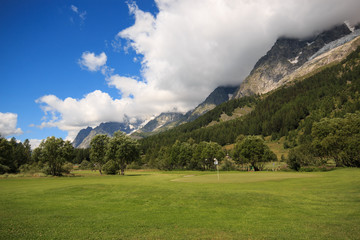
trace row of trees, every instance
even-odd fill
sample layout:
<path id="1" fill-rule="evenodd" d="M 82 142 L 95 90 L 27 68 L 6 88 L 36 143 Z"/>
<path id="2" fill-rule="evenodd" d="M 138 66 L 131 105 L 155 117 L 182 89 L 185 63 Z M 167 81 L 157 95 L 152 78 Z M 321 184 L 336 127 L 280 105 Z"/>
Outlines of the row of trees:
<path id="1" fill-rule="evenodd" d="M 251 166 L 256 171 L 261 170 L 265 162 L 276 161 L 277 159 L 276 155 L 271 151 L 261 138 L 253 136 L 240 136 L 237 143 L 235 145 L 234 150 L 227 154 L 224 149 L 217 142 L 207 142 L 203 141 L 198 144 L 193 140 L 191 139 L 185 142 L 176 141 L 171 147 L 162 147 L 158 153 L 157 158 L 150 160 L 149 166 L 165 170 L 181 169 L 194 170 L 207 170 L 214 169 L 214 159 L 218 159 L 220 163 L 227 164 L 231 164 L 229 159 L 232 157 L 236 164 Z"/>
<path id="2" fill-rule="evenodd" d="M 115 174 L 119 172 L 123 175 L 127 165 L 135 161 L 139 162 L 140 156 L 140 150 L 137 142 L 119 131 L 115 133 L 113 137 L 105 135 L 98 135 L 93 138 L 90 149 L 75 149 L 69 141 L 65 141 L 61 138 L 57 138 L 53 136 L 43 140 L 37 148 L 32 151 L 28 140 L 25 140 L 24 143 L 19 142 L 14 138 L 7 140 L 0 137 L 0 174 L 7 173 L 16 173 L 21 171 L 28 172 L 36 172 L 41 171 L 48 175 L 59 176 L 70 172 L 73 168 L 73 163 L 88 163 L 87 167 L 98 169 L 100 173 L 104 172 L 108 174 Z"/>

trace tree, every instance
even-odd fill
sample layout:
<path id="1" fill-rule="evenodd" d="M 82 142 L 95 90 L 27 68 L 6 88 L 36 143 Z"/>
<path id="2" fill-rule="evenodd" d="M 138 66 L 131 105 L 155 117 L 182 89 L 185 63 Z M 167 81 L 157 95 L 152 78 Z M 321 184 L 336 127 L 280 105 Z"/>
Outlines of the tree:
<path id="1" fill-rule="evenodd" d="M 40 154 L 39 159 L 41 162 L 47 164 L 46 173 L 50 175 L 57 176 L 61 176 L 63 172 L 67 172 L 67 169 L 64 169 L 64 163 L 72 161 L 73 157 L 74 148 L 69 141 L 65 141 L 61 138 L 56 138 L 53 136 L 48 138 L 44 141 L 42 141 L 38 148 L 38 154 Z"/>
<path id="2" fill-rule="evenodd" d="M 15 173 L 19 172 L 19 169 L 21 165 L 27 164 L 30 162 L 31 158 L 31 151 L 30 147 L 29 140 L 25 139 L 24 143 L 19 142 L 14 138 L 9 139 L 11 140 L 7 140 L 4 138 L 0 137 L 0 174 L 3 173 Z"/>
<path id="3" fill-rule="evenodd" d="M 233 154 L 235 159 L 238 163 L 249 163 L 254 169 L 256 172 L 262 168 L 264 162 L 276 161 L 277 159 L 276 155 L 271 151 L 261 138 L 253 136 L 248 136 L 241 141 L 235 144 L 234 150 Z"/>
<path id="4" fill-rule="evenodd" d="M 129 164 L 132 162 L 140 159 L 140 152 L 138 144 L 136 141 L 127 136 L 123 133 L 120 131 L 116 131 L 118 132 L 115 132 L 113 137 L 110 139 L 106 153 L 106 158 L 109 162 L 111 160 L 115 162 L 116 162 L 117 166 L 120 171 L 120 174 L 123 175 L 127 164 Z"/>
<path id="5" fill-rule="evenodd" d="M 109 138 L 108 135 L 97 135 L 91 140 L 90 147 L 90 158 L 91 162 L 95 165 L 98 170 L 99 170 L 100 174 L 102 174 L 102 170 L 101 172 L 103 166 L 106 162 L 105 156 L 106 156 L 107 147 L 109 142 Z"/>
<path id="6" fill-rule="evenodd" d="M 318 157 L 327 159 L 331 158 L 335 160 L 337 166 L 341 166 L 360 167 L 360 158 L 358 153 L 360 152 L 360 112 L 355 112 L 357 113 L 346 114 L 344 118 L 324 118 L 319 122 L 314 124 L 312 130 L 311 134 L 314 140 L 313 141 L 312 146 L 314 150 L 314 155 Z"/>
<path id="7" fill-rule="evenodd" d="M 3 174 L 7 172 L 10 172 L 11 159 L 8 158 L 12 155 L 12 149 L 10 144 L 5 138 L 1 137 L 0 138 L 0 174 Z"/>
<path id="8" fill-rule="evenodd" d="M 193 159 L 191 162 L 195 169 L 201 168 L 202 170 L 211 169 L 214 165 L 214 158 L 221 160 L 225 155 L 225 154 L 221 147 L 218 143 L 212 142 L 200 142 L 199 144 L 194 147 Z"/>

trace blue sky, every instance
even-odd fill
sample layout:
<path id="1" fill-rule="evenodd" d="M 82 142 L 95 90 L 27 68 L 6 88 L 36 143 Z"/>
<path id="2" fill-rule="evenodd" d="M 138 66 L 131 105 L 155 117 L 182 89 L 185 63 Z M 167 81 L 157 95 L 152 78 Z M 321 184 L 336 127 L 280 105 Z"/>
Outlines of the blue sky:
<path id="1" fill-rule="evenodd" d="M 87 71 L 79 67 L 78 61 L 84 51 L 89 51 L 97 53 L 105 52 L 109 62 L 113 66 L 117 66 L 116 71 L 124 75 L 134 76 L 139 75 L 140 63 L 134 63 L 133 58 L 135 54 L 130 48 L 128 53 L 114 49 L 111 44 L 119 31 L 132 25 L 135 20 L 129 13 L 128 5 L 123 1 L 108 0 L 104 1 L 54 1 L 2 0 L 0 4 L 0 63 L 1 84 L 0 93 L 0 112 L 4 113 L 9 112 L 17 114 L 17 127 L 21 128 L 23 134 L 14 136 L 18 139 L 41 139 L 53 135 L 65 138 L 68 133 L 57 128 L 44 128 L 30 127 L 31 124 L 40 125 L 44 113 L 35 100 L 47 94 L 53 94 L 60 98 L 65 98 L 70 96 L 74 98 L 81 98 L 86 94 L 97 89 L 105 91 L 115 98 L 119 96 L 118 90 L 108 87 L 101 73 Z M 154 1 L 144 1 L 139 3 L 142 8 L 151 11 L 156 11 Z M 73 10 L 71 6 L 77 7 L 78 13 Z M 86 12 L 82 18 L 79 15 Z"/>
<path id="2" fill-rule="evenodd" d="M 340 6 L 337 0 L 257 0 L 253 1 L 239 0 L 155 0 L 134 1 L 112 0 L 55 0 L 1 0 L 0 5 L 0 134 L 8 138 L 15 136 L 19 140 L 31 139 L 34 145 L 50 135 L 72 140 L 80 129 L 90 126 L 94 127 L 105 121 L 133 121 L 137 119 L 145 120 L 166 111 L 187 111 L 195 107 L 217 87 L 223 85 L 238 86 L 248 74 L 258 59 L 265 54 L 279 36 L 306 37 L 347 20 L 353 24 L 360 22 L 360 0 L 344 0 Z"/>

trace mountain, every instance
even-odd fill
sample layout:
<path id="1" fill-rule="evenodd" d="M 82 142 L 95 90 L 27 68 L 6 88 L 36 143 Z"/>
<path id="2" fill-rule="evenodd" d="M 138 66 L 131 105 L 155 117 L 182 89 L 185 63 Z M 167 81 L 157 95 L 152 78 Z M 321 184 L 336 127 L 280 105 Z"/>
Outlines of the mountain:
<path id="1" fill-rule="evenodd" d="M 343 59 L 360 44 L 359 36 L 360 32 L 359 25 L 353 28 L 347 24 L 342 24 L 308 39 L 279 38 L 266 55 L 260 58 L 247 78 L 241 83 L 239 87 L 218 87 L 200 104 L 194 109 L 185 114 L 176 112 L 172 112 L 162 113 L 142 126 L 140 122 L 132 125 L 127 121 L 124 123 L 103 123 L 99 126 L 93 129 L 89 127 L 80 131 L 73 143 L 74 147 L 78 147 L 83 148 L 88 147 L 92 137 L 98 134 L 106 134 L 111 135 L 116 131 L 120 130 L 128 134 L 133 132 L 132 136 L 140 138 L 159 133 L 188 122 L 191 122 L 223 103 L 231 99 L 238 99 L 244 96 L 248 96 L 256 94 L 263 94 L 278 88 L 296 79 L 302 78 L 331 63 L 339 62 Z M 248 108 L 245 112 L 251 111 Z"/>
<path id="2" fill-rule="evenodd" d="M 260 58 L 249 75 L 241 84 L 239 88 L 234 95 L 234 98 L 256 94 L 261 94 L 266 93 L 280 86 L 279 82 L 284 83 L 283 78 L 291 74 L 308 62 L 328 51 L 331 50 L 331 44 L 336 40 L 339 46 L 357 36 L 359 36 L 360 32 L 354 29 L 345 23 L 323 32 L 314 37 L 307 39 L 281 38 L 276 41 L 272 48 L 268 51 L 266 55 Z M 342 39 L 342 41 L 337 40 Z"/>
<path id="3" fill-rule="evenodd" d="M 191 111 L 186 114 L 187 115 L 186 122 L 189 122 L 194 120 L 200 116 L 213 109 L 217 106 L 224 102 L 225 102 L 232 98 L 233 94 L 234 94 L 238 87 L 233 87 L 230 86 L 226 87 L 217 87 L 205 100 L 205 101 L 198 105 L 195 109 Z"/>
<path id="4" fill-rule="evenodd" d="M 144 126 L 137 131 L 133 135 L 142 137 L 150 135 L 167 130 L 169 129 L 194 120 L 200 116 L 213 109 L 220 104 L 227 101 L 231 98 L 238 87 L 228 87 L 222 86 L 216 88 L 205 100 L 194 109 L 184 114 L 176 112 L 172 112 L 162 113 L 150 121 Z"/>
<path id="5" fill-rule="evenodd" d="M 94 128 L 88 127 L 85 129 L 80 130 L 76 137 L 72 143 L 72 144 L 74 147 L 78 147 L 90 133 L 93 129 Z"/>
<path id="6" fill-rule="evenodd" d="M 143 127 L 140 130 L 140 131 L 145 132 L 152 132 L 157 130 L 161 128 L 163 128 L 163 129 L 169 126 L 170 124 L 181 120 L 184 119 L 184 115 L 182 113 L 174 112 L 169 112 L 165 113 L 162 113 L 158 116 L 150 121 Z"/>
<path id="7" fill-rule="evenodd" d="M 143 151 L 147 158 L 148 163 L 157 166 L 158 156 L 170 149 L 177 140 L 181 142 L 192 142 L 199 143 L 203 141 L 216 142 L 222 146 L 233 144 L 240 135 L 259 135 L 276 140 L 283 138 L 287 147 L 292 148 L 299 145 L 303 146 L 303 150 L 309 152 L 307 144 L 312 144 L 314 127 L 318 126 L 318 134 L 328 136 L 333 140 L 340 139 L 344 143 L 343 139 L 333 136 L 342 126 L 343 119 L 349 119 L 359 115 L 360 107 L 360 100 L 359 96 L 360 88 L 360 37 L 345 44 L 323 54 L 317 57 L 324 58 L 331 58 L 338 53 L 340 48 L 351 45 L 350 49 L 357 44 L 356 50 L 348 52 L 347 57 L 337 63 L 331 63 L 319 69 L 315 69 L 309 75 L 261 96 L 256 95 L 230 100 L 218 106 L 192 122 L 187 123 L 162 133 L 140 140 Z M 250 106 L 253 110 L 240 117 L 222 122 L 220 113 L 224 113 L 230 116 L 238 109 Z M 341 133 L 343 137 L 352 137 L 347 129 L 345 134 Z M 314 145 L 317 151 L 322 143 L 318 142 Z M 324 128 L 324 123 L 333 125 L 328 129 Z M 347 148 L 349 152 L 357 153 L 351 148 Z M 215 124 L 208 124 L 212 122 L 218 122 Z"/>
<path id="8" fill-rule="evenodd" d="M 80 130 L 78 134 L 72 144 L 75 148 L 88 148 L 90 145 L 91 140 L 95 135 L 104 134 L 111 136 L 117 131 L 119 131 L 119 130 L 128 134 L 135 130 L 139 127 L 141 123 L 142 122 L 138 121 L 134 123 L 130 123 L 129 121 L 124 121 L 124 123 L 116 122 L 108 122 L 102 123 L 98 126 L 94 128 L 88 127 L 85 129 Z"/>

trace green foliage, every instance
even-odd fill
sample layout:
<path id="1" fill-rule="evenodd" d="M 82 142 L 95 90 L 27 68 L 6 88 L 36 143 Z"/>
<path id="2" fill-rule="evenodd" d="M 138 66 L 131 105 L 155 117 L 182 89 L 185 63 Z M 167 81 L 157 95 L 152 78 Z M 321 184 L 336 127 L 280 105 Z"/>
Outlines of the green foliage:
<path id="1" fill-rule="evenodd" d="M 32 174 L 36 173 L 41 172 L 42 166 L 39 165 L 38 162 L 32 162 L 31 164 L 27 164 L 21 165 L 19 169 L 21 173 L 28 173 Z"/>
<path id="2" fill-rule="evenodd" d="M 31 151 L 30 147 L 29 140 L 25 139 L 24 143 L 19 142 L 14 138 L 8 140 L 0 136 L 0 174 L 9 173 L 15 173 L 19 172 L 21 165 L 31 163 Z"/>
<path id="3" fill-rule="evenodd" d="M 65 141 L 61 138 L 49 137 L 44 141 L 42 141 L 38 148 L 37 152 L 39 160 L 45 165 L 44 169 L 44 173 L 55 176 L 60 176 L 64 173 L 68 173 L 69 167 L 64 165 L 64 164 L 73 160 L 74 156 L 74 149 L 69 141 Z"/>
<path id="4" fill-rule="evenodd" d="M 70 162 L 65 162 L 62 166 L 62 172 L 68 174 L 73 170 L 73 164 Z"/>
<path id="5" fill-rule="evenodd" d="M 84 149 L 80 148 L 75 148 L 74 150 L 74 154 L 75 156 L 72 162 L 75 164 L 80 164 L 83 160 L 90 161 L 90 149 L 88 148 Z"/>
<path id="6" fill-rule="evenodd" d="M 264 142 L 261 138 L 253 136 L 248 136 L 240 142 L 236 143 L 234 148 L 233 155 L 235 160 L 240 164 L 245 164 L 249 163 L 253 167 L 255 171 L 262 170 L 264 162 L 277 161 L 277 157 L 269 148 Z"/>
<path id="7" fill-rule="evenodd" d="M 220 170 L 223 171 L 233 171 L 238 169 L 236 165 L 235 161 L 234 161 L 231 159 L 227 157 L 225 158 L 224 158 L 219 167 Z"/>
<path id="8" fill-rule="evenodd" d="M 119 169 L 118 164 L 113 160 L 109 160 L 109 161 L 105 163 L 102 167 L 102 171 L 106 172 L 104 173 L 110 175 L 114 175 L 118 173 Z"/>
<path id="9" fill-rule="evenodd" d="M 312 146 L 317 157 L 328 159 L 334 159 L 337 166 L 360 167 L 360 154 L 359 156 L 360 148 L 360 111 L 352 114 L 347 114 L 342 118 L 332 118 L 334 119 L 325 118 L 313 125 L 312 133 L 313 141 Z"/>
<path id="10" fill-rule="evenodd" d="M 140 158 L 140 152 L 139 148 L 138 143 L 120 131 L 114 133 L 114 136 L 110 139 L 108 144 L 107 145 L 106 153 L 105 156 L 108 161 L 112 160 L 113 161 L 117 164 L 118 169 L 120 169 L 120 174 L 123 175 L 126 168 L 126 165 L 132 163 L 130 162 L 138 161 Z"/>
<path id="11" fill-rule="evenodd" d="M 226 155 L 219 144 L 212 142 L 202 142 L 197 144 L 190 140 L 191 141 L 183 142 L 177 141 L 170 147 L 162 147 L 158 153 L 158 157 L 154 166 L 160 169 L 165 170 L 181 169 L 196 170 L 214 169 L 214 158 L 220 160 Z"/>
<path id="12" fill-rule="evenodd" d="M 90 147 L 90 158 L 91 162 L 95 165 L 96 169 L 98 169 L 101 175 L 102 166 L 106 163 L 106 161 L 105 157 L 109 141 L 110 137 L 109 139 L 108 135 L 97 135 L 91 140 Z"/>
<path id="13" fill-rule="evenodd" d="M 80 165 L 79 168 L 79 169 L 84 170 L 92 170 L 94 167 L 94 165 L 90 162 L 86 160 L 83 160 Z"/>

